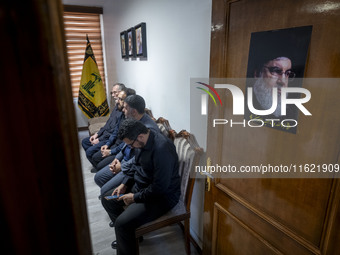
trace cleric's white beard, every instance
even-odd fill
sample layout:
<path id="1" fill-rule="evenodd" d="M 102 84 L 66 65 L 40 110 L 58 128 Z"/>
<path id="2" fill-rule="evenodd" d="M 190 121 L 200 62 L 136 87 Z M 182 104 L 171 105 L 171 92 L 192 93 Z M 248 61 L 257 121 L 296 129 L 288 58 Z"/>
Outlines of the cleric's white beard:
<path id="1" fill-rule="evenodd" d="M 254 93 L 259 103 L 263 109 L 264 110 L 270 109 L 273 103 L 272 100 L 272 88 L 266 86 L 264 81 L 262 77 L 257 79 L 253 87 L 254 89 Z M 277 117 L 281 116 L 281 99 L 282 98 L 278 97 L 276 110 L 272 114 Z"/>

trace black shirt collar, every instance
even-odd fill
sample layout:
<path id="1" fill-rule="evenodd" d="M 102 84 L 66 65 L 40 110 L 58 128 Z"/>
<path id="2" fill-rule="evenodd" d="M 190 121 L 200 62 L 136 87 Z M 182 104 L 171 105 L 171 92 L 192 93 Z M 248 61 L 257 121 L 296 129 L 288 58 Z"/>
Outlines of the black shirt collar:
<path id="1" fill-rule="evenodd" d="M 141 149 L 146 150 L 151 150 L 153 146 L 155 137 L 155 135 L 153 131 L 149 129 L 149 136 L 147 142 L 143 148 Z"/>

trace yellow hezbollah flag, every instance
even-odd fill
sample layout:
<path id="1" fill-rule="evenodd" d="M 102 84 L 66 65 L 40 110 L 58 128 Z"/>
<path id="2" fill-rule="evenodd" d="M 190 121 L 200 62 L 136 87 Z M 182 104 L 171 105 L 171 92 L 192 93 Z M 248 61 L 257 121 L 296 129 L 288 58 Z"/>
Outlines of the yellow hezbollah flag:
<path id="1" fill-rule="evenodd" d="M 87 117 L 90 118 L 102 116 L 106 116 L 109 112 L 109 109 L 106 97 L 105 89 L 103 85 L 102 81 L 95 58 L 92 49 L 92 48 L 89 40 L 87 36 L 87 46 L 86 46 L 84 62 L 82 72 L 81 80 L 79 90 L 78 102 L 78 106 Z"/>

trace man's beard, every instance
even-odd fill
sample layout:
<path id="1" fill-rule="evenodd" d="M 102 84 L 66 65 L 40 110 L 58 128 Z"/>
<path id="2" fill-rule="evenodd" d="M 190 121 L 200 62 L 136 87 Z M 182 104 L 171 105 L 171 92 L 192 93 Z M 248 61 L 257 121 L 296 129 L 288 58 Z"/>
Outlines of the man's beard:
<path id="1" fill-rule="evenodd" d="M 110 103 L 110 108 L 112 112 L 113 110 L 117 104 L 116 100 L 112 97 L 111 96 Z"/>
<path id="2" fill-rule="evenodd" d="M 254 89 L 254 93 L 257 99 L 257 100 L 263 109 L 263 110 L 267 110 L 271 108 L 273 104 L 273 89 L 270 87 L 266 86 L 266 85 L 263 78 L 261 77 L 256 80 L 256 81 L 253 87 Z M 275 117 L 277 117 L 281 116 L 281 99 L 282 98 L 278 97 L 276 110 L 272 113 Z"/>
<path id="3" fill-rule="evenodd" d="M 117 106 L 117 110 L 121 112 L 122 112 L 123 106 L 118 103 L 115 105 Z"/>
<path id="4" fill-rule="evenodd" d="M 146 145 L 145 144 L 144 142 L 141 142 L 137 140 L 138 143 L 141 149 L 142 148 Z"/>

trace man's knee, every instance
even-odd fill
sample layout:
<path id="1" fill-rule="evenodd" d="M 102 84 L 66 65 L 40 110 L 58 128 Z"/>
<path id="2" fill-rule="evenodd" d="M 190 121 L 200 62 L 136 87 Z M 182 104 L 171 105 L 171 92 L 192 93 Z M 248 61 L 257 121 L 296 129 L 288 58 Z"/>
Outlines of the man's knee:
<path id="1" fill-rule="evenodd" d="M 103 159 L 102 154 L 100 150 L 99 150 L 94 153 L 93 154 L 92 158 L 95 163 L 97 164 Z"/>
<path id="2" fill-rule="evenodd" d="M 82 146 L 85 151 L 92 145 L 89 140 L 90 137 L 87 137 L 83 139 L 82 142 Z"/>
<path id="3" fill-rule="evenodd" d="M 100 147 L 96 145 L 95 145 L 91 147 L 86 150 L 86 153 L 87 157 L 91 157 L 91 158 L 99 151 L 100 153 Z"/>
<path id="4" fill-rule="evenodd" d="M 101 199 L 101 201 L 102 205 L 107 212 L 108 210 L 108 208 L 110 201 L 104 198 L 104 195 Z M 107 195 L 106 193 L 105 196 Z"/>
<path id="5" fill-rule="evenodd" d="M 115 158 L 115 155 L 111 155 L 104 157 L 100 156 L 99 158 L 96 153 L 93 157 L 93 161 L 95 162 L 97 170 L 98 169 L 102 169 L 107 166 L 110 165 Z"/>
<path id="6" fill-rule="evenodd" d="M 147 218 L 149 213 L 145 206 L 145 204 L 141 203 L 135 204 L 137 203 L 133 203 L 118 216 L 115 223 L 115 228 L 122 231 L 126 230 L 125 231 L 129 230 L 133 231 L 138 227 L 144 223 L 145 223 L 145 219 Z"/>
<path id="7" fill-rule="evenodd" d="M 123 216 L 124 212 L 119 216 L 118 216 L 115 222 L 115 231 L 118 232 L 122 231 L 125 232 L 129 230 L 133 230 L 136 228 L 130 223 L 132 223 L 131 220 L 127 220 L 129 219 Z"/>
<path id="8" fill-rule="evenodd" d="M 101 169 L 95 174 L 94 179 L 95 183 L 100 187 L 101 187 L 105 184 L 110 180 L 111 180 L 113 176 L 114 176 L 112 172 L 110 171 L 109 166 L 107 166 Z"/>
<path id="9" fill-rule="evenodd" d="M 94 179 L 95 183 L 100 187 L 101 187 L 111 178 L 108 175 L 110 174 L 110 170 L 108 168 L 104 168 L 102 169 L 95 174 Z"/>
<path id="10" fill-rule="evenodd" d="M 94 177 L 94 180 L 96 184 L 100 187 L 102 187 L 104 185 L 103 181 L 101 177 L 102 177 L 100 172 L 97 172 Z"/>

